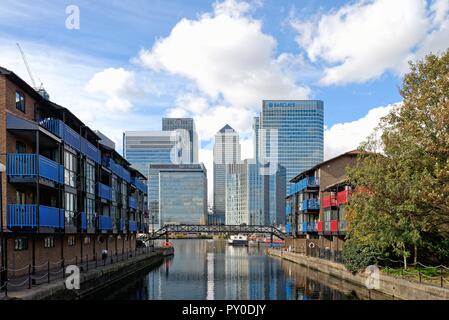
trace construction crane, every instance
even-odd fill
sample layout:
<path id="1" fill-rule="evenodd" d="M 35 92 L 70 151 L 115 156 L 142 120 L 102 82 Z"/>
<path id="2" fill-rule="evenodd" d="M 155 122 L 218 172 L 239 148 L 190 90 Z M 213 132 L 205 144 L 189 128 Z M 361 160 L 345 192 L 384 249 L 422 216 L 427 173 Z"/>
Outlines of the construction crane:
<path id="1" fill-rule="evenodd" d="M 33 76 L 26 57 L 19 43 L 16 43 L 17 46 L 20 52 L 25 65 L 28 73 L 30 77 L 33 87 L 41 96 L 47 100 L 49 100 L 49 96 L 48 92 L 44 89 L 43 84 L 41 81 L 40 87 L 37 87 L 35 80 Z"/>

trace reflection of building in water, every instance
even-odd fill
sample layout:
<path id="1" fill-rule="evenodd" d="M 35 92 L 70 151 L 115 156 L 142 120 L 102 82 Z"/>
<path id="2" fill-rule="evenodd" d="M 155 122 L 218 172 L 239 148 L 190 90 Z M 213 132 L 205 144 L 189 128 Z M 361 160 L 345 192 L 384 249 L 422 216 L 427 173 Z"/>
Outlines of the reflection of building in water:
<path id="1" fill-rule="evenodd" d="M 215 298 L 214 291 L 215 293 L 214 278 L 215 277 L 214 270 L 214 264 L 215 260 L 214 258 L 215 254 L 212 252 L 208 252 L 207 255 L 206 259 L 207 263 L 206 267 L 207 273 L 207 292 L 206 299 L 209 300 L 214 300 Z"/>
<path id="2" fill-rule="evenodd" d="M 226 300 L 245 299 L 249 299 L 249 269 L 247 249 L 246 247 L 238 247 L 228 246 L 226 251 L 225 266 L 226 281 L 225 286 L 226 287 L 225 298 Z"/>

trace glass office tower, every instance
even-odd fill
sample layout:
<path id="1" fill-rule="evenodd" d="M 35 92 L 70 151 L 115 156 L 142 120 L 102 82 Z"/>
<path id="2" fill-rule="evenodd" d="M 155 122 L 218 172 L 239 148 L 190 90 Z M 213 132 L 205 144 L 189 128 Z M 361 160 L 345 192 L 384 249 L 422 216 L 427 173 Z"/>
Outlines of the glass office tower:
<path id="1" fill-rule="evenodd" d="M 256 139 L 256 157 L 260 162 L 269 161 L 274 164 L 279 164 L 285 168 L 286 180 L 287 185 L 289 185 L 289 181 L 299 173 L 323 161 L 324 109 L 324 101 L 316 100 L 264 100 L 260 117 L 255 119 L 254 128 L 259 128 Z"/>
<path id="2" fill-rule="evenodd" d="M 168 164 L 150 164 L 151 177 L 155 178 L 158 183 L 157 191 L 151 190 L 158 194 L 157 199 L 159 218 L 161 225 L 168 224 L 205 224 L 207 216 L 207 172 L 204 164 L 182 164 L 178 165 Z"/>
<path id="3" fill-rule="evenodd" d="M 213 211 L 214 215 L 224 215 L 226 210 L 225 199 L 226 192 L 225 183 L 226 165 L 230 164 L 241 163 L 241 147 L 238 133 L 233 128 L 226 124 L 221 130 L 216 133 L 213 154 L 214 161 L 213 168 Z"/>
<path id="4" fill-rule="evenodd" d="M 189 136 L 189 153 L 190 153 L 189 157 L 189 161 L 184 163 L 198 163 L 199 159 L 198 158 L 199 147 L 198 144 L 198 137 L 194 121 L 192 118 L 162 118 L 162 131 L 172 131 L 178 129 L 182 129 L 187 131 Z"/>

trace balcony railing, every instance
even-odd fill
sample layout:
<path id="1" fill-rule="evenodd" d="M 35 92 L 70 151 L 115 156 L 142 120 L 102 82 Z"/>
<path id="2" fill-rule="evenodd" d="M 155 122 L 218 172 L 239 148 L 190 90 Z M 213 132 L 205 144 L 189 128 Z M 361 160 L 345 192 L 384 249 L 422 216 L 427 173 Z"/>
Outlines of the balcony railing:
<path id="1" fill-rule="evenodd" d="M 129 231 L 132 232 L 137 232 L 137 222 L 133 220 L 129 220 L 129 225 L 128 223 L 129 229 Z"/>
<path id="2" fill-rule="evenodd" d="M 112 201 L 112 191 L 111 187 L 105 185 L 101 183 L 97 183 L 97 195 L 103 199 L 107 200 Z"/>
<path id="3" fill-rule="evenodd" d="M 129 183 L 131 182 L 131 177 L 130 172 L 117 163 L 112 159 L 106 157 L 101 160 L 102 165 L 108 168 L 116 175 Z"/>
<path id="4" fill-rule="evenodd" d="M 338 205 L 341 205 L 347 203 L 350 196 L 350 191 L 348 190 L 343 190 L 345 191 L 338 192 L 337 195 L 337 201 Z"/>
<path id="5" fill-rule="evenodd" d="M 131 180 L 131 184 L 133 185 L 139 190 L 145 193 L 147 193 L 147 185 L 136 177 L 132 177 Z"/>
<path id="6" fill-rule="evenodd" d="M 323 232 L 323 221 L 318 221 L 317 224 L 317 231 L 319 232 Z"/>
<path id="7" fill-rule="evenodd" d="M 301 211 L 315 211 L 320 209 L 319 199 L 307 199 L 305 201 L 304 199 L 300 206 L 301 207 Z"/>
<path id="8" fill-rule="evenodd" d="M 100 215 L 98 216 L 97 217 L 97 228 L 102 231 L 112 231 L 113 226 L 112 223 L 112 218 L 109 216 Z"/>
<path id="9" fill-rule="evenodd" d="M 292 212 L 292 207 L 290 206 L 286 206 L 285 211 L 286 215 L 290 215 Z"/>
<path id="10" fill-rule="evenodd" d="M 311 188 L 315 188 L 319 187 L 319 180 L 317 177 L 311 176 L 313 177 L 307 177 L 290 186 L 289 194 L 287 195 L 291 195 L 299 192 L 306 189 Z"/>
<path id="11" fill-rule="evenodd" d="M 47 158 L 41 155 L 33 154 L 21 154 L 18 153 L 14 154 L 7 154 L 7 175 L 11 177 L 36 177 L 38 176 L 57 183 L 63 183 L 63 177 L 64 179 L 63 170 L 63 166 L 54 161 Z"/>
<path id="12" fill-rule="evenodd" d="M 317 223 L 315 222 L 308 222 L 307 225 L 307 231 L 310 232 L 316 232 L 318 231 L 317 227 Z"/>
<path id="13" fill-rule="evenodd" d="M 330 223 L 331 232 L 338 232 L 338 220 L 331 220 Z"/>
<path id="14" fill-rule="evenodd" d="M 40 125 L 60 138 L 67 144 L 76 150 L 80 152 L 85 155 L 93 161 L 97 163 L 100 163 L 101 158 L 99 149 L 93 145 L 62 121 L 58 119 L 48 118 L 40 121 Z"/>
<path id="15" fill-rule="evenodd" d="M 323 202 L 323 208 L 329 208 L 335 206 L 337 206 L 337 199 L 332 195 L 328 196 L 326 196 L 322 198 Z"/>
<path id="16" fill-rule="evenodd" d="M 7 223 L 9 228 L 32 228 L 37 227 L 60 228 L 64 228 L 64 210 L 59 208 L 49 207 L 41 205 L 40 206 L 33 204 L 9 204 L 8 207 L 8 219 Z M 39 220 L 37 217 L 37 212 L 39 206 Z"/>
<path id="17" fill-rule="evenodd" d="M 128 199 L 128 207 L 136 210 L 137 208 L 137 202 L 136 198 L 135 198 L 131 196 L 129 196 Z"/>
<path id="18" fill-rule="evenodd" d="M 80 214 L 81 226 L 81 230 L 83 231 L 87 231 L 87 216 L 85 212 L 81 212 Z"/>
<path id="19" fill-rule="evenodd" d="M 307 227 L 308 223 L 306 222 L 302 222 L 301 224 L 300 222 L 299 228 L 299 232 L 306 233 L 307 231 Z"/>

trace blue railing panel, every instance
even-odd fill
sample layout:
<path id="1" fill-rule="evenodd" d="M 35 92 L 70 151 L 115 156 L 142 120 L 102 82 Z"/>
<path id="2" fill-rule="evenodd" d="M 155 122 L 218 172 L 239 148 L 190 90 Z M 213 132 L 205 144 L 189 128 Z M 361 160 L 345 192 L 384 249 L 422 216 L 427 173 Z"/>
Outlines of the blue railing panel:
<path id="1" fill-rule="evenodd" d="M 147 185 L 143 182 L 137 178 L 136 177 L 132 177 L 131 180 L 131 184 L 132 184 L 139 190 L 145 193 L 147 193 Z"/>
<path id="2" fill-rule="evenodd" d="M 291 234 L 291 224 L 286 224 L 285 227 L 285 233 L 290 234 Z"/>
<path id="3" fill-rule="evenodd" d="M 308 188 L 319 187 L 319 178 L 312 176 L 311 177 L 307 177 L 290 186 L 288 194 L 289 196 L 296 193 Z"/>
<path id="4" fill-rule="evenodd" d="M 87 216 L 85 212 L 81 212 L 80 216 L 81 220 L 81 229 L 82 231 L 86 231 L 87 229 Z"/>
<path id="5" fill-rule="evenodd" d="M 87 157 L 93 161 L 97 163 L 100 163 L 101 159 L 100 152 L 98 148 L 97 148 L 88 141 L 85 138 L 81 137 L 81 153 L 82 153 Z"/>
<path id="6" fill-rule="evenodd" d="M 61 175 L 61 172 L 63 172 L 63 166 L 54 161 L 51 160 L 41 155 L 39 155 L 39 176 L 50 180 L 59 183 L 63 183 L 63 175 Z"/>
<path id="7" fill-rule="evenodd" d="M 13 204 L 8 204 L 8 211 L 7 222 L 8 228 L 25 227 L 37 227 L 36 211 L 37 205 Z"/>
<path id="8" fill-rule="evenodd" d="M 303 232 L 307 232 L 307 228 L 308 224 L 307 222 L 302 222 L 304 223 L 301 223 L 299 227 L 300 227 L 300 231 Z"/>
<path id="9" fill-rule="evenodd" d="M 112 191 L 111 187 L 105 185 L 101 183 L 97 183 L 97 195 L 104 199 L 111 201 L 112 201 Z"/>
<path id="10" fill-rule="evenodd" d="M 63 123 L 62 121 L 57 119 L 48 118 L 43 120 L 39 122 L 39 124 L 46 129 L 52 133 L 60 138 L 64 138 Z"/>
<path id="11" fill-rule="evenodd" d="M 133 220 L 129 220 L 129 231 L 132 232 L 137 232 L 137 222 Z"/>
<path id="12" fill-rule="evenodd" d="M 291 206 L 287 206 L 286 205 L 285 210 L 286 215 L 290 215 L 292 212 L 292 207 Z"/>
<path id="13" fill-rule="evenodd" d="M 63 228 L 64 226 L 64 210 L 59 208 L 49 207 L 41 205 L 39 207 L 39 226 L 41 227 L 58 228 Z"/>
<path id="14" fill-rule="evenodd" d="M 137 209 L 137 202 L 136 198 L 130 196 L 129 198 L 128 196 L 128 204 L 129 208 L 136 209 Z"/>
<path id="15" fill-rule="evenodd" d="M 109 216 L 105 216 L 101 215 L 97 217 L 98 224 L 98 228 L 101 230 L 109 231 L 113 229 L 112 218 Z"/>
<path id="16" fill-rule="evenodd" d="M 80 151 L 81 147 L 81 139 L 80 135 L 71 128 L 65 124 L 64 125 L 64 142 L 74 148 L 75 150 Z"/>
<path id="17" fill-rule="evenodd" d="M 7 175 L 12 176 L 37 176 L 36 158 L 36 154 L 7 154 Z"/>
<path id="18" fill-rule="evenodd" d="M 300 205 L 300 210 L 302 211 L 315 210 L 319 210 L 320 208 L 320 204 L 318 199 L 306 199 L 305 201 L 304 199 Z"/>

